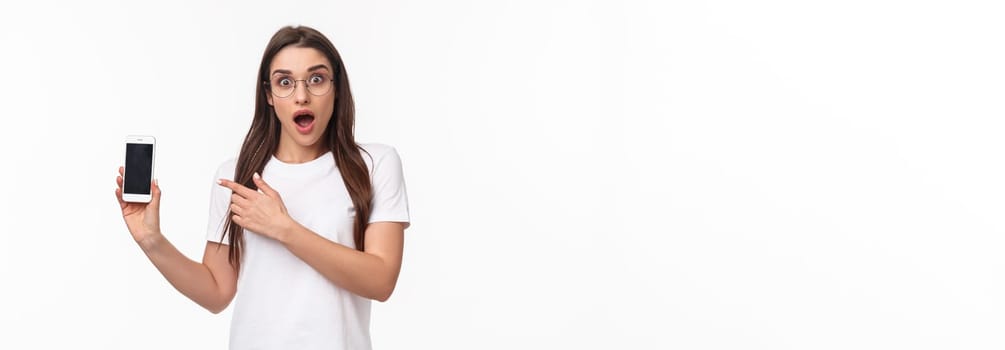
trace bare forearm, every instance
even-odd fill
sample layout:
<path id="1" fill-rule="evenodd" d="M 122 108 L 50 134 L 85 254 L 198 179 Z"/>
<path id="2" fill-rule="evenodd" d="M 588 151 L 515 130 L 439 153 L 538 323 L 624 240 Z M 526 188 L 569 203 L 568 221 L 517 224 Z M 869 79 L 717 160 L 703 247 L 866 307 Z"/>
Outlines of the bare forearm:
<path id="1" fill-rule="evenodd" d="M 214 313 L 222 311 L 229 304 L 230 299 L 220 288 L 209 268 L 205 265 L 187 258 L 161 234 L 155 234 L 138 243 L 149 259 L 173 287 L 181 293 L 201 306 Z"/>
<path id="2" fill-rule="evenodd" d="M 338 286 L 363 297 L 380 301 L 386 301 L 392 292 L 396 283 L 399 269 L 378 256 L 357 250 L 331 241 L 309 230 L 301 225 L 296 224 L 282 242 L 291 252 L 312 267 L 330 281 Z"/>

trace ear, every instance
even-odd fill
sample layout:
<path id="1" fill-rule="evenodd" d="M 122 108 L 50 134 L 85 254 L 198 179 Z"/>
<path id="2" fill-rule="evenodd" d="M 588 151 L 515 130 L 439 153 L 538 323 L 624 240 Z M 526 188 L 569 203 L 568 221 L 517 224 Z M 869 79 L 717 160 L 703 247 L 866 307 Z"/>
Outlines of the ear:
<path id="1" fill-rule="evenodd" d="M 263 87 L 262 90 L 264 93 L 266 97 L 268 105 L 273 106 L 274 106 L 274 103 L 273 98 L 269 84 L 267 80 L 263 80 L 261 83 Z"/>

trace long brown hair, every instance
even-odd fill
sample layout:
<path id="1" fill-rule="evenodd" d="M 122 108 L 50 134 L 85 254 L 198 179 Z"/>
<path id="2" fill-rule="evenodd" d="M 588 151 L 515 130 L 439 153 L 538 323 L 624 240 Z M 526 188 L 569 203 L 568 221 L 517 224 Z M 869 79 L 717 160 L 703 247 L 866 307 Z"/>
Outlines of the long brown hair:
<path id="1" fill-rule="evenodd" d="M 356 211 L 353 227 L 355 248 L 363 252 L 365 227 L 370 215 L 372 190 L 368 169 L 360 152 L 365 152 L 354 140 L 354 104 L 344 64 L 336 48 L 323 34 L 312 28 L 304 26 L 293 27 L 287 26 L 277 31 L 266 47 L 256 79 L 256 102 L 253 120 L 240 151 L 233 180 L 251 189 L 258 190 L 252 179 L 253 173 L 261 173 L 278 147 L 281 128 L 273 107 L 268 103 L 269 85 L 269 70 L 273 59 L 280 50 L 288 46 L 313 48 L 324 54 L 332 65 L 334 77 L 335 108 L 322 138 L 326 148 L 333 153 L 336 166 L 339 170 Z M 232 213 L 228 212 L 223 236 L 229 235 L 229 261 L 234 266 L 240 266 L 243 246 L 243 227 L 233 223 Z"/>

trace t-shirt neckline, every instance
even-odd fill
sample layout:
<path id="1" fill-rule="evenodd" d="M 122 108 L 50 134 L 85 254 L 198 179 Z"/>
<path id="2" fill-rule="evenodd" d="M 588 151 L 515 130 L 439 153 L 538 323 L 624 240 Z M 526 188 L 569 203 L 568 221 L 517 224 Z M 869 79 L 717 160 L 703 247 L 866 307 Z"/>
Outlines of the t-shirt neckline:
<path id="1" fill-rule="evenodd" d="M 312 160 L 302 163 L 288 163 L 281 160 L 274 155 L 271 156 L 270 163 L 280 167 L 289 168 L 300 168 L 311 167 L 315 166 L 319 164 L 325 164 L 333 162 L 333 156 L 331 151 L 327 151 L 318 157 Z"/>

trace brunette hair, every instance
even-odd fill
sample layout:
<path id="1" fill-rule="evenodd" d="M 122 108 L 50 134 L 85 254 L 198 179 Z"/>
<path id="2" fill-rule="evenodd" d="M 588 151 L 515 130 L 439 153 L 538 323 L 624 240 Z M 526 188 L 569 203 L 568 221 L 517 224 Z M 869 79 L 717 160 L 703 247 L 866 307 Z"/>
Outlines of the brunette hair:
<path id="1" fill-rule="evenodd" d="M 279 51 L 288 46 L 312 48 L 324 54 L 332 65 L 334 80 L 335 108 L 321 140 L 333 154 L 336 166 L 340 173 L 355 209 L 355 217 L 353 228 L 355 248 L 363 252 L 365 228 L 371 212 L 372 187 L 368 169 L 360 152 L 367 152 L 354 141 L 354 104 L 344 64 L 334 45 L 319 31 L 305 26 L 288 26 L 280 29 L 274 34 L 266 47 L 256 79 L 256 95 L 255 110 L 250 128 L 242 145 L 236 166 L 234 181 L 252 189 L 258 190 L 252 179 L 254 173 L 261 173 L 278 148 L 281 128 L 273 107 L 268 102 L 269 86 L 269 72 L 272 61 Z M 229 236 L 229 262 L 236 267 L 240 264 L 243 246 L 243 228 L 233 222 L 232 213 L 228 212 L 223 237 Z"/>

